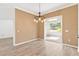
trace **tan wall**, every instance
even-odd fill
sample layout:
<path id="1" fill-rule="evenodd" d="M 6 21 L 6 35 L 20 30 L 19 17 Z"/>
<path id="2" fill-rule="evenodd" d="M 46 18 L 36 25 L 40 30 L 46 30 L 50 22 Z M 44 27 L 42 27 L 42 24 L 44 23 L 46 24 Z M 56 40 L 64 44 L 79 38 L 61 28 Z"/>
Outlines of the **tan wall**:
<path id="1" fill-rule="evenodd" d="M 38 31 L 37 35 L 38 33 L 38 38 L 39 38 L 43 39 L 44 37 L 44 24 L 42 23 L 38 23 Z"/>
<path id="2" fill-rule="evenodd" d="M 16 38 L 15 42 L 16 44 L 21 43 L 27 41 L 32 40 L 32 38 L 36 38 L 37 36 L 37 24 L 33 21 L 34 19 L 34 15 L 30 14 L 20 10 L 16 9 L 15 12 L 15 20 L 16 18 L 15 22 L 16 26 L 15 24 L 16 28 L 15 26 L 16 31 L 15 35 L 16 34 L 15 40 Z"/>
<path id="3" fill-rule="evenodd" d="M 53 12 L 49 13 L 43 16 L 46 18 L 57 16 L 58 16 L 62 15 L 63 19 L 62 17 L 63 26 L 62 24 L 63 30 L 63 34 L 62 32 L 63 36 L 63 41 L 65 44 L 69 44 L 72 45 L 77 46 L 78 43 L 77 36 L 78 31 L 77 28 L 78 30 L 77 26 L 78 22 L 77 24 L 78 20 L 78 7 L 79 6 L 76 5 L 63 9 Z M 40 23 L 39 26 L 39 32 L 38 30 L 39 36 L 38 34 L 39 38 L 43 37 L 44 32 L 44 28 L 43 24 Z M 65 31 L 66 29 L 69 30 L 69 33 L 66 33 Z M 67 41 L 71 40 L 70 41 L 70 42 Z"/>

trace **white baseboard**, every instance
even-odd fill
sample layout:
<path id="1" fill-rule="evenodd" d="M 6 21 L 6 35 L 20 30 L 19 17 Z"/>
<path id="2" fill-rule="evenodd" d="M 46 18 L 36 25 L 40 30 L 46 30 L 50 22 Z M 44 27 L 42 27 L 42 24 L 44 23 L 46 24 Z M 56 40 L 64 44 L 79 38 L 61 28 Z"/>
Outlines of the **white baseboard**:
<path id="1" fill-rule="evenodd" d="M 75 48 L 79 48 L 76 46 L 74 46 L 69 44 L 61 43 L 63 45 Z M 59 43 L 61 42 L 57 42 L 55 43 Z M 54 40 L 54 42 L 55 42 L 55 41 Z"/>
<path id="2" fill-rule="evenodd" d="M 63 45 L 69 46 L 74 48 L 78 48 L 79 47 L 67 44 L 65 44 Z"/>
<path id="3" fill-rule="evenodd" d="M 5 39 L 12 38 L 14 37 L 0 37 L 0 39 Z"/>
<path id="4" fill-rule="evenodd" d="M 16 46 L 21 45 L 27 43 L 37 40 L 38 39 L 33 39 L 31 40 L 20 43 L 16 44 L 13 45 Z"/>
<path id="5" fill-rule="evenodd" d="M 13 45 L 16 46 L 21 45 L 27 43 L 37 40 L 38 39 L 31 39 L 33 40 L 26 41 L 21 43 L 15 44 Z M 70 47 L 77 48 L 79 47 L 71 45 L 67 44 L 64 44 L 64 43 L 62 44 Z M 79 53 L 79 48 L 78 51 Z M 39 39 L 41 38 L 37 38 Z"/>

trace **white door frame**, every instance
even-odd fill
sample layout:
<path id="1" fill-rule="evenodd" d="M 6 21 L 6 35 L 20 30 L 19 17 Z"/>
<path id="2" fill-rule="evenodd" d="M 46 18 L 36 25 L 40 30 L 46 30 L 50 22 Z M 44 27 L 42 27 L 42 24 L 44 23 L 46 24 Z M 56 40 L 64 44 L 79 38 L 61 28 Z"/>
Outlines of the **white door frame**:
<path id="1" fill-rule="evenodd" d="M 63 34 L 62 29 L 63 31 L 63 25 L 62 27 L 63 24 L 62 19 L 62 15 L 58 15 L 60 16 L 56 16 L 47 18 L 44 19 L 44 41 L 46 36 L 45 33 L 46 35 L 45 26 L 45 22 L 49 20 L 53 21 L 50 19 L 53 18 L 60 17 L 61 19 L 61 40 L 63 38 Z M 63 40 L 62 41 L 63 43 Z"/>
<path id="2" fill-rule="evenodd" d="M 16 46 L 15 40 L 16 34 L 16 30 L 15 26 L 16 28 L 15 16 L 15 7 L 14 9 L 14 14 L 13 25 L 13 46 Z"/>
<path id="3" fill-rule="evenodd" d="M 79 36 L 79 3 L 78 5 L 78 38 Z M 79 51 L 79 37 L 78 39 L 78 53 Z"/>

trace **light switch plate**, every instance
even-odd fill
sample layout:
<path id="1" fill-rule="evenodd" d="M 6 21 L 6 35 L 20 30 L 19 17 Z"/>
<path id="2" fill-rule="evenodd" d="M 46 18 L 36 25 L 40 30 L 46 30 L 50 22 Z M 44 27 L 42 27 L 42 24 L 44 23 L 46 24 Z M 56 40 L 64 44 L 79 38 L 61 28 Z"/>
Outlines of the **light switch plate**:
<path id="1" fill-rule="evenodd" d="M 69 30 L 65 30 L 65 32 L 69 32 Z"/>
<path id="2" fill-rule="evenodd" d="M 17 32 L 20 32 L 20 30 L 17 30 Z"/>

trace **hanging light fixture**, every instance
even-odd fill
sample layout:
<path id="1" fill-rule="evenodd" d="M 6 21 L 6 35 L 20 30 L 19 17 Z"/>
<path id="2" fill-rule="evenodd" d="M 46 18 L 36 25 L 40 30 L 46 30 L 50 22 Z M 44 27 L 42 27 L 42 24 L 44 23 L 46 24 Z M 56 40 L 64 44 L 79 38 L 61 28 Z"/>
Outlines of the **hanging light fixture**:
<path id="1" fill-rule="evenodd" d="M 38 16 L 34 17 L 34 20 L 37 24 L 39 22 L 43 23 L 43 21 L 41 17 L 41 9 L 40 4 L 39 2 L 39 7 Z"/>

